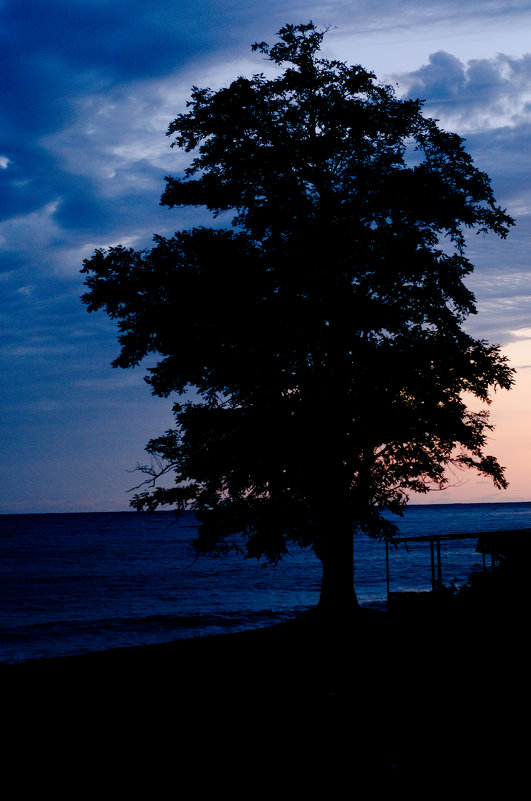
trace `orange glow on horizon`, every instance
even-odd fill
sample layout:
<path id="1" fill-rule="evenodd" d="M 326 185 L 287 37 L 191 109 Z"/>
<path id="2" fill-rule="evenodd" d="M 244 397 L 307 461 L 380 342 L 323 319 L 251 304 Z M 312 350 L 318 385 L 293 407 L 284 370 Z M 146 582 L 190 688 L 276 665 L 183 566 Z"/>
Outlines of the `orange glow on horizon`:
<path id="1" fill-rule="evenodd" d="M 503 347 L 502 351 L 509 359 L 510 364 L 516 369 L 515 383 L 511 391 L 501 390 L 496 393 L 489 408 L 491 421 L 494 425 L 486 452 L 494 455 L 505 469 L 509 487 L 505 490 L 497 490 L 490 480 L 480 476 L 470 470 L 454 474 L 456 486 L 422 495 L 411 496 L 410 501 L 413 504 L 502 502 L 531 501 L 531 338 L 522 338 Z M 528 337 L 531 332 L 526 330 Z"/>

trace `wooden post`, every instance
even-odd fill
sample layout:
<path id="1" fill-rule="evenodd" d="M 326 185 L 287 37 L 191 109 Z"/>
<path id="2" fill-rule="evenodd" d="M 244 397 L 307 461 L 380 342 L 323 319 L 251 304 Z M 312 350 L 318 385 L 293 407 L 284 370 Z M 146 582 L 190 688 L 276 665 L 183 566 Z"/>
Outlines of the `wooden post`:
<path id="1" fill-rule="evenodd" d="M 386 539 L 386 582 L 387 602 L 387 606 L 389 610 L 390 590 L 389 567 L 389 544 Z"/>

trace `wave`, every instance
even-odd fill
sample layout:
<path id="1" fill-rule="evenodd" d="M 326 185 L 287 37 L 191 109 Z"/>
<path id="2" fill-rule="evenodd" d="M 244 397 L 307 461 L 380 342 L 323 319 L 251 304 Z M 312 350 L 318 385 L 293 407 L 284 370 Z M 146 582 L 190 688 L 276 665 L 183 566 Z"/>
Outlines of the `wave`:
<path id="1" fill-rule="evenodd" d="M 281 612 L 267 609 L 257 610 L 240 610 L 234 613 L 182 615 L 151 615 L 143 617 L 130 617 L 67 621 L 52 621 L 10 628 L 0 626 L 0 651 L 2 664 L 12 664 L 29 660 L 106 650 L 110 648 L 146 645 L 193 637 L 212 635 L 239 631 L 276 624 L 290 619 L 306 609 L 302 607 L 288 612 Z"/>

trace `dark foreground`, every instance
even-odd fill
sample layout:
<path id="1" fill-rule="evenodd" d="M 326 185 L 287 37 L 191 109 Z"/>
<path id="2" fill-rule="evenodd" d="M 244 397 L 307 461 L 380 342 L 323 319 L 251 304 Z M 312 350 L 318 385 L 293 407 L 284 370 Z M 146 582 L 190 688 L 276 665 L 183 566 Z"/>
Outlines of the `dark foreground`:
<path id="1" fill-rule="evenodd" d="M 91 791 L 103 796 L 145 795 L 151 799 L 226 795 L 252 798 L 271 793 L 278 797 L 309 793 L 329 799 L 379 797 L 382 792 L 406 791 L 407 797 L 430 798 L 484 790 L 501 791 L 506 797 L 528 780 L 530 703 L 527 646 L 527 616 L 484 610 L 481 614 L 429 607 L 409 608 L 385 614 L 364 609 L 336 626 L 325 626 L 315 615 L 271 629 L 19 665 L 0 669 L 3 687 L 4 787 L 13 773 L 19 795 L 25 788 L 46 795 L 77 797 Z"/>

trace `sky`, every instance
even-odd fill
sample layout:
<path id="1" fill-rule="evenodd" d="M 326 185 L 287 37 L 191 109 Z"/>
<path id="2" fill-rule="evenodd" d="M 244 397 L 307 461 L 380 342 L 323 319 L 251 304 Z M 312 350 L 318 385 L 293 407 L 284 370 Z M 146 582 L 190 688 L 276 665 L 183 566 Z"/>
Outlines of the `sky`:
<path id="1" fill-rule="evenodd" d="M 476 269 L 468 282 L 477 297 L 478 314 L 466 323 L 472 334 L 500 345 L 518 372 L 514 389 L 494 395 L 489 449 L 505 467 L 510 488 L 501 492 L 471 472 L 452 476 L 450 488 L 412 501 L 429 503 L 531 501 L 531 45 L 531 1 L 523 0 L 351 0 L 245 2 L 238 0 L 25 0 L 0 0 L 1 101 L 0 106 L 0 403 L 0 513 L 77 512 L 127 510 L 130 497 L 127 491 L 140 481 L 134 466 L 147 462 L 144 445 L 172 425 L 171 400 L 152 397 L 143 379 L 144 370 L 118 371 L 109 365 L 118 352 L 115 325 L 102 313 L 89 315 L 79 299 L 84 290 L 81 264 L 96 248 L 119 244 L 149 248 L 153 234 L 172 235 L 176 230 L 209 222 L 201 210 L 172 210 L 158 205 L 166 174 L 179 175 L 189 157 L 168 146 L 167 125 L 184 109 L 192 85 L 220 88 L 239 75 L 251 75 L 267 68 L 262 55 L 250 52 L 253 41 L 275 42 L 275 33 L 286 23 L 312 22 L 329 29 L 322 54 L 372 69 L 383 82 L 395 84 L 397 94 L 424 98 L 426 114 L 438 119 L 442 127 L 462 135 L 476 165 L 490 175 L 497 200 L 517 221 L 505 242 L 492 235 L 470 241 L 469 256 Z"/>

